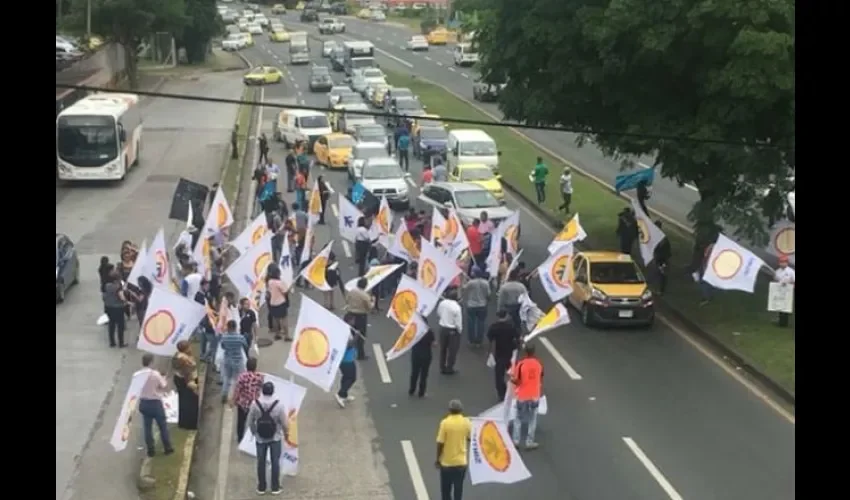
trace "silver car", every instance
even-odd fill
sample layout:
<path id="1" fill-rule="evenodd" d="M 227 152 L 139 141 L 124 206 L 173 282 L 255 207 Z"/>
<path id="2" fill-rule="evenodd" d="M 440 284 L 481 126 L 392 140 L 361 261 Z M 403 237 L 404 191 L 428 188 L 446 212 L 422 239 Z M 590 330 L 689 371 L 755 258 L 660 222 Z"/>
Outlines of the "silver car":
<path id="1" fill-rule="evenodd" d="M 339 117 L 337 123 L 338 130 L 345 133 L 354 135 L 357 126 L 367 124 L 375 124 L 376 122 L 373 116 L 357 114 L 350 114 L 344 111 L 348 111 L 368 112 L 370 108 L 365 104 L 355 104 L 344 107 L 346 108 Z"/>
<path id="2" fill-rule="evenodd" d="M 385 158 L 391 160 L 390 156 L 388 155 L 386 145 L 380 142 L 357 142 L 352 150 L 351 157 L 348 164 L 348 175 L 351 180 L 361 177 L 363 166 L 367 160 L 375 158 Z"/>
<path id="3" fill-rule="evenodd" d="M 359 142 L 380 143 L 384 144 L 385 150 L 388 146 L 389 136 L 386 130 L 382 125 L 376 123 L 374 124 L 366 124 L 357 126 L 354 135 L 355 139 Z"/>
<path id="4" fill-rule="evenodd" d="M 409 190 L 405 175 L 395 159 L 387 157 L 368 158 L 364 163 L 359 176 L 354 179 L 359 181 L 368 191 L 378 198 L 385 197 L 391 207 L 399 209 L 407 209 L 410 205 Z"/>
<path id="5" fill-rule="evenodd" d="M 351 89 L 347 86 L 341 85 L 336 85 L 331 88 L 328 94 L 328 103 L 329 107 L 335 106 L 339 101 L 341 95 L 351 93 Z"/>
<path id="6" fill-rule="evenodd" d="M 365 92 L 365 90 L 369 83 L 361 73 L 355 73 L 349 80 L 349 82 L 351 89 L 361 95 Z"/>
<path id="7" fill-rule="evenodd" d="M 448 208 L 455 208 L 458 215 L 464 225 L 470 225 L 475 218 L 479 218 L 482 211 L 486 211 L 491 221 L 497 225 L 514 212 L 507 208 L 486 189 L 476 184 L 468 183 L 442 182 L 434 182 L 424 186 L 418 198 L 421 202 L 444 211 Z"/>

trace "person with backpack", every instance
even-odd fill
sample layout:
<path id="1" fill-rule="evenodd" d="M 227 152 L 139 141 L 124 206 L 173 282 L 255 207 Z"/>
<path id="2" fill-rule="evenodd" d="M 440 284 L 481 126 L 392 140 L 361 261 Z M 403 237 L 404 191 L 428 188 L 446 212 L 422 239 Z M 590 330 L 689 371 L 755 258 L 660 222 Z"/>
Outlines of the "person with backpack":
<path id="1" fill-rule="evenodd" d="M 280 475 L 280 462 L 282 451 L 282 441 L 287 435 L 286 410 L 278 399 L 273 398 L 275 389 L 273 382 L 265 382 L 262 386 L 260 397 L 254 401 L 250 408 L 247 420 L 248 427 L 255 437 L 257 454 L 257 472 L 258 478 L 257 495 L 264 495 L 267 489 L 266 466 L 267 454 L 271 467 L 271 495 L 281 494 Z"/>

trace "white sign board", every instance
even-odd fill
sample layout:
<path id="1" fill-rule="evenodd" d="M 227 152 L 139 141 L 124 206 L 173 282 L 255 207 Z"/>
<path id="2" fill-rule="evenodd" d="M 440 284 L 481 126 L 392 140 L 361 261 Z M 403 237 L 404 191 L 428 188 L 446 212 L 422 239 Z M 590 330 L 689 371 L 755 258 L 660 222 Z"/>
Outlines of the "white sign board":
<path id="1" fill-rule="evenodd" d="M 771 312 L 793 313 L 794 291 L 794 285 L 790 284 L 783 284 L 776 282 L 769 283 L 769 288 L 767 310 Z"/>

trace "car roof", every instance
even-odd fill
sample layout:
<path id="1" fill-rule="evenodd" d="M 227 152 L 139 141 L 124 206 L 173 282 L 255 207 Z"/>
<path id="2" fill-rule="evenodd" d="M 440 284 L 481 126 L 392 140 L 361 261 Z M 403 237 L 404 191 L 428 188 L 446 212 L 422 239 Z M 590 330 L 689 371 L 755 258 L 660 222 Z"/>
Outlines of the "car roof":
<path id="1" fill-rule="evenodd" d="M 488 192 L 485 188 L 477 184 L 464 182 L 432 182 L 431 185 L 437 187 L 439 187 L 454 192 L 482 191 Z"/>
<path id="2" fill-rule="evenodd" d="M 311 110 L 295 109 L 286 109 L 285 112 L 294 116 L 299 117 L 303 117 L 322 116 L 327 117 L 326 113 Z"/>
<path id="3" fill-rule="evenodd" d="M 588 251 L 584 252 L 578 252 L 578 254 L 583 256 L 591 263 L 597 262 L 599 263 L 606 262 L 610 263 L 615 262 L 628 262 L 632 263 L 634 262 L 631 256 L 620 252 L 612 251 Z"/>
<path id="4" fill-rule="evenodd" d="M 337 132 L 333 132 L 335 133 L 327 134 L 323 137 L 329 138 L 327 139 L 340 138 L 351 138 L 353 139 L 351 135 L 343 133 Z"/>
<path id="5" fill-rule="evenodd" d="M 368 106 L 364 103 L 355 103 L 347 105 L 346 106 L 346 110 L 361 111 L 367 111 L 369 110 Z"/>
<path id="6" fill-rule="evenodd" d="M 464 170 L 489 169 L 491 168 L 485 164 L 481 163 L 463 163 L 456 166 L 460 171 Z"/>
<path id="7" fill-rule="evenodd" d="M 493 140 L 492 137 L 482 130 L 478 129 L 455 129 L 450 132 L 452 134 L 460 140 Z"/>
<path id="8" fill-rule="evenodd" d="M 378 157 L 374 158 L 367 159 L 367 164 L 377 164 L 392 165 L 399 166 L 398 162 L 394 158 L 390 157 Z"/>
<path id="9" fill-rule="evenodd" d="M 355 147 L 360 148 L 366 149 L 367 148 L 376 148 L 384 150 L 385 149 L 385 145 L 378 142 L 362 141 L 356 143 Z"/>

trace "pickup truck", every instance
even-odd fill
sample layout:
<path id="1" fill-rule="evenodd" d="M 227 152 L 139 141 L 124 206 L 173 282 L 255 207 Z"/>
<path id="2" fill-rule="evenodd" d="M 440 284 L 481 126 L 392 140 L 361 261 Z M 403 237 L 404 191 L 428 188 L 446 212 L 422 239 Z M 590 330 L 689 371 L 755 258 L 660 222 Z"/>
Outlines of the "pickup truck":
<path id="1" fill-rule="evenodd" d="M 319 22 L 318 30 L 320 34 L 325 34 L 344 33 L 346 28 L 345 24 L 341 21 L 335 18 L 324 18 Z"/>

